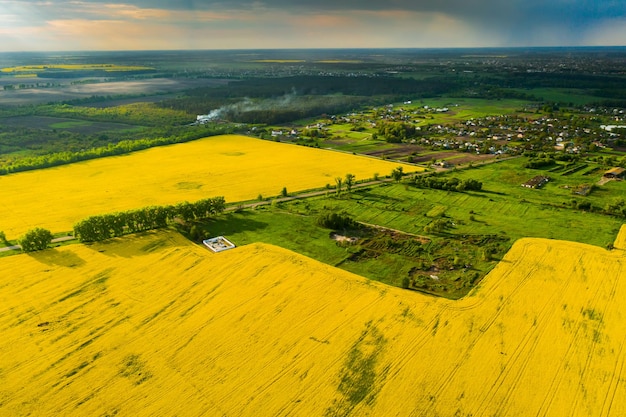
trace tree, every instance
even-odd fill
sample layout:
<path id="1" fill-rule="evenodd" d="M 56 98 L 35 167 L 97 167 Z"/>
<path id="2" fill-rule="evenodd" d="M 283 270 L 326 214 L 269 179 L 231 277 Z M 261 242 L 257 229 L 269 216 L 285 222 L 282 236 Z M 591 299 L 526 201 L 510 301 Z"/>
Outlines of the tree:
<path id="1" fill-rule="evenodd" d="M 286 188 L 287 187 L 283 187 L 283 188 L 280 193 L 281 197 L 286 197 L 288 196 L 288 192 Z"/>
<path id="2" fill-rule="evenodd" d="M 403 173 L 403 167 L 400 166 L 392 170 L 391 175 L 392 179 L 397 182 L 398 182 L 402 179 Z"/>
<path id="3" fill-rule="evenodd" d="M 7 242 L 8 244 L 5 233 L 2 231 L 0 231 L 0 241 L 1 241 L 6 244 Z"/>
<path id="4" fill-rule="evenodd" d="M 341 193 L 343 183 L 343 179 L 341 177 L 337 177 L 335 178 L 336 186 L 336 191 L 337 195 L 340 195 Z"/>
<path id="5" fill-rule="evenodd" d="M 350 193 L 353 185 L 354 185 L 355 177 L 353 174 L 349 173 L 347 173 L 344 180 L 344 184 L 346 185 L 346 190 L 347 188 L 348 193 Z"/>
<path id="6" fill-rule="evenodd" d="M 29 231 L 21 238 L 19 242 L 24 252 L 31 252 L 46 249 L 51 242 L 53 238 L 52 233 L 48 230 L 41 228 L 36 228 Z"/>
<path id="7" fill-rule="evenodd" d="M 406 289 L 410 288 L 411 284 L 411 279 L 407 276 L 405 277 L 404 277 L 401 284 L 402 288 Z"/>
<path id="8" fill-rule="evenodd" d="M 316 224 L 322 227 L 334 230 L 342 230 L 353 229 L 358 228 L 358 223 L 354 220 L 348 215 L 344 213 L 340 214 L 332 212 L 327 212 L 319 215 L 316 220 Z"/>

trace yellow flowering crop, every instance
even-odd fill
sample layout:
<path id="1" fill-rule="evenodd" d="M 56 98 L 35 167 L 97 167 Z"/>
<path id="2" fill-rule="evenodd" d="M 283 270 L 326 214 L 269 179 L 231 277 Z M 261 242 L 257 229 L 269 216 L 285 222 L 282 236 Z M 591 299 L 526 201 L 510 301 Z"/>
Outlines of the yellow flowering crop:
<path id="1" fill-rule="evenodd" d="M 354 174 L 357 180 L 372 178 L 374 174 L 387 175 L 400 164 L 354 155 L 260 140 L 242 136 L 219 136 L 182 144 L 150 149 L 128 155 L 98 159 L 60 167 L 8 175 L 0 177 L 0 229 L 12 240 L 33 227 L 43 227 L 56 232 L 71 230 L 75 222 L 91 215 L 102 214 L 154 205 L 172 204 L 183 201 L 194 201 L 210 197 L 225 196 L 227 203 L 255 199 L 260 194 L 266 197 L 278 196 L 284 186 L 290 192 L 333 185 L 335 177 L 344 177 L 346 173 Z M 405 164 L 404 172 L 420 169 Z"/>
<path id="2" fill-rule="evenodd" d="M 521 239 L 471 295 L 460 301 L 438 299 L 376 283 L 273 246 L 256 244 L 214 254 L 172 232 L 162 231 L 88 246 L 74 245 L 32 254 L 4 258 L 0 264 L 0 415 L 241 416 L 405 416 L 412 415 L 437 416 L 622 416 L 626 414 L 625 339 L 626 253 L 581 244 L 543 239 Z"/>
<path id="3" fill-rule="evenodd" d="M 0 69 L 0 72 L 10 73 L 23 72 L 34 72 L 43 71 L 47 69 L 78 70 L 93 70 L 116 71 L 132 71 L 154 69 L 150 67 L 140 66 L 117 65 L 115 64 L 48 64 L 44 65 L 33 65 L 21 66 L 7 67 Z"/>
<path id="4" fill-rule="evenodd" d="M 617 249 L 626 250 L 626 225 L 623 225 L 620 230 L 618 236 L 615 241 L 614 246 Z"/>

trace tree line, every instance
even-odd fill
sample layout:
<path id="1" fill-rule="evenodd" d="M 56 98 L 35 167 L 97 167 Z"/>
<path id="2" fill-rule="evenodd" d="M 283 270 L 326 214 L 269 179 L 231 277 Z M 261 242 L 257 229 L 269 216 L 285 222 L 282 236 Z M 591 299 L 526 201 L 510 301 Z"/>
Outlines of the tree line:
<path id="1" fill-rule="evenodd" d="M 96 242 L 133 233 L 166 227 L 170 223 L 177 219 L 183 222 L 204 219 L 222 213 L 225 208 L 225 198 L 220 196 L 200 200 L 194 203 L 182 202 L 175 205 L 155 206 L 115 213 L 91 216 L 78 222 L 74 226 L 74 236 L 82 242 Z"/>
<path id="2" fill-rule="evenodd" d="M 482 191 L 482 182 L 472 179 L 461 180 L 457 178 L 449 178 L 433 176 L 416 176 L 412 182 L 413 185 L 420 188 L 429 188 L 450 191 Z"/>
<path id="3" fill-rule="evenodd" d="M 198 129 L 181 134 L 168 137 L 160 137 L 151 139 L 129 140 L 121 141 L 115 144 L 74 152 L 68 151 L 59 152 L 45 155 L 23 158 L 13 162 L 8 163 L 0 167 L 0 175 L 5 175 L 13 173 L 58 166 L 88 160 L 104 157 L 120 155 L 155 147 L 187 142 L 210 136 L 232 133 L 232 127 L 225 125 L 221 125 L 211 129 Z"/>
<path id="4" fill-rule="evenodd" d="M 411 124 L 400 122 L 383 122 L 377 129 L 377 135 L 383 137 L 387 142 L 392 143 L 401 143 L 418 136 L 416 127 Z"/>

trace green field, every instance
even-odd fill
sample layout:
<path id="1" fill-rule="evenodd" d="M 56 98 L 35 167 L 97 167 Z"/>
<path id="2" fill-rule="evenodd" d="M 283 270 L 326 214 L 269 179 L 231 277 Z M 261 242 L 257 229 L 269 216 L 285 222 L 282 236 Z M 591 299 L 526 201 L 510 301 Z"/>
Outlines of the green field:
<path id="1" fill-rule="evenodd" d="M 592 95 L 589 90 L 570 88 L 537 88 L 529 91 L 523 91 L 525 92 L 529 92 L 546 102 L 567 104 L 580 105 L 584 105 L 602 100 L 601 97 Z"/>
<path id="2" fill-rule="evenodd" d="M 605 170 L 611 168 L 591 161 L 582 161 L 575 164 L 584 167 L 578 171 L 568 175 L 566 169 L 559 166 L 548 167 L 544 169 L 531 169 L 523 168 L 526 158 L 520 158 L 499 163 L 482 166 L 478 169 L 473 169 L 459 171 L 454 175 L 461 179 L 476 178 L 483 182 L 483 189 L 496 194 L 490 198 L 497 199 L 507 199 L 514 203 L 530 202 L 543 207 L 570 205 L 572 200 L 589 202 L 594 206 L 602 208 L 607 204 L 626 195 L 626 181 L 612 181 L 600 186 L 597 184 Z M 538 175 L 544 175 L 550 178 L 549 183 L 540 189 L 530 189 L 521 187 L 521 184 Z M 585 197 L 574 194 L 573 190 L 577 187 L 584 184 L 595 185 L 591 193 Z M 592 242 L 585 243 L 598 244 Z"/>
<path id="3" fill-rule="evenodd" d="M 496 100 L 448 97 L 431 98 L 414 101 L 410 104 L 404 104 L 398 103 L 396 106 L 408 109 L 417 108 L 428 106 L 431 108 L 440 108 L 447 107 L 450 111 L 443 113 L 432 113 L 427 115 L 422 124 L 451 124 L 487 116 L 500 115 L 519 113 L 532 103 L 524 100 L 510 99 L 500 99 Z"/>
<path id="4" fill-rule="evenodd" d="M 430 266 L 444 262 L 453 262 L 456 256 L 460 264 L 473 264 L 469 271 L 462 271 L 463 266 L 451 271 L 431 272 L 441 276 L 436 285 L 422 290 L 434 294 L 456 299 L 466 294 L 472 287 L 476 279 L 485 275 L 497 262 L 496 258 L 486 261 L 481 260 L 482 248 L 464 244 L 460 240 L 452 242 L 441 237 L 424 238 L 400 233 L 372 229 L 339 231 L 337 233 L 358 237 L 356 244 L 343 244 L 333 239 L 334 232 L 316 225 L 316 220 L 319 213 L 324 211 L 324 203 L 331 200 L 322 198 L 288 203 L 273 207 L 265 206 L 256 210 L 247 210 L 226 214 L 215 219 L 208 220 L 202 224 L 205 236 L 225 235 L 238 246 L 260 242 L 271 243 L 365 277 L 398 287 L 406 286 L 406 280 L 412 277 L 416 281 L 432 274 L 428 273 L 415 274 L 416 270 L 428 270 Z M 497 256 L 501 256 L 510 247 L 508 243 L 501 247 Z"/>
<path id="5" fill-rule="evenodd" d="M 610 246 L 623 223 L 623 218 L 577 209 L 570 204 L 571 200 L 589 201 L 596 207 L 626 194 L 626 181 L 613 181 L 598 187 L 587 197 L 572 197 L 572 186 L 583 181 L 597 180 L 602 174 L 601 167 L 592 165 L 571 175 L 552 174 L 553 179 L 542 189 L 521 188 L 521 183 L 538 174 L 538 170 L 522 168 L 525 159 L 519 158 L 470 169 L 448 172 L 447 176 L 483 181 L 483 190 L 479 192 L 457 192 L 418 188 L 407 183 L 386 183 L 353 190 L 350 194 L 344 192 L 339 196 L 331 190 L 324 196 L 260 206 L 253 210 L 242 210 L 209 221 L 202 226 L 206 236 L 226 235 L 239 245 L 261 241 L 284 247 L 321 261 L 394 286 L 405 286 L 408 276 L 416 280 L 434 274 L 442 279 L 434 286 L 420 288 L 425 291 L 453 298 L 466 294 L 471 288 L 473 273 L 484 276 L 516 240 L 525 237 L 534 237 L 573 241 L 604 247 Z M 401 232 L 380 232 L 373 235 L 352 230 L 337 233 L 358 237 L 356 243 L 347 246 L 332 239 L 331 231 L 316 225 L 317 216 L 329 212 L 347 214 L 362 224 L 380 226 Z M 432 224 L 443 220 L 448 226 L 443 230 L 432 232 Z M 450 267 L 449 271 L 442 271 L 443 264 Z"/>

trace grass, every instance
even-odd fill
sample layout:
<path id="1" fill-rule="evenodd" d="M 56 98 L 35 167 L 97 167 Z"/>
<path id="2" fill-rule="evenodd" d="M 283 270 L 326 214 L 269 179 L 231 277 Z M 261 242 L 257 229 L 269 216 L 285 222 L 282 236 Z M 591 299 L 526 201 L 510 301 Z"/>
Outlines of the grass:
<path id="1" fill-rule="evenodd" d="M 499 188 L 493 191 L 489 178 L 502 178 L 502 172 L 521 163 L 514 160 L 456 173 L 457 175 L 486 181 L 483 192 L 460 193 L 409 187 L 403 184 L 387 184 L 354 190 L 349 196 L 346 192 L 340 198 L 334 194 L 259 208 L 255 211 L 233 213 L 207 222 L 205 232 L 211 235 L 227 235 L 239 244 L 262 242 L 274 244 L 369 278 L 400 287 L 406 285 L 405 278 L 411 278 L 411 285 L 436 294 L 454 298 L 465 295 L 480 277 L 489 272 L 514 241 L 526 237 L 537 237 L 573 241 L 603 247 L 613 242 L 622 223 L 621 219 L 596 213 L 583 212 L 561 204 L 558 196 L 534 195 L 532 199 L 520 201 L 518 193 L 548 193 L 551 189 L 529 190 L 520 187 L 517 176 L 497 183 Z M 398 250 L 398 237 L 371 237 L 354 246 L 342 246 L 330 238 L 329 231 L 314 225 L 317 214 L 327 210 L 347 213 L 359 222 L 399 230 L 410 235 L 426 236 L 431 243 L 417 247 L 403 246 Z M 425 232 L 436 219 L 446 219 L 451 226 L 440 233 Z M 460 271 L 465 264 L 473 265 L 467 272 Z M 428 281 L 430 275 L 437 276 L 440 282 Z M 389 247 L 388 238 L 397 243 Z"/>
<path id="2" fill-rule="evenodd" d="M 91 126 L 93 122 L 85 121 L 68 121 L 66 122 L 53 123 L 48 126 L 53 129 L 69 129 L 79 127 L 87 126 Z"/>
<path id="3" fill-rule="evenodd" d="M 527 237 L 548 238 L 606 247 L 612 243 L 623 222 L 620 218 L 577 210 L 571 207 L 572 190 L 564 185 L 588 179 L 584 170 L 557 177 L 541 190 L 529 190 L 520 186 L 523 180 L 535 176 L 536 171 L 522 168 L 523 161 L 518 159 L 450 173 L 455 176 L 484 181 L 483 192 L 449 192 L 389 183 L 355 190 L 350 194 L 344 193 L 339 197 L 332 192 L 325 196 L 261 207 L 256 210 L 229 214 L 205 223 L 205 232 L 212 236 L 224 234 L 239 244 L 262 242 L 274 244 L 369 278 L 400 287 L 408 287 L 451 298 L 463 296 L 489 271 L 516 240 Z M 378 234 L 365 236 L 354 245 L 341 245 L 330 238 L 330 232 L 315 225 L 316 215 L 326 211 L 346 213 L 360 222 L 401 231 L 407 235 Z M 605 200 L 619 197 L 624 191 L 624 182 L 612 182 L 593 192 L 591 196 Z M 427 231 L 432 224 L 443 219 L 449 225 L 439 232 Z M 425 236 L 419 245 L 411 235 Z"/>
<path id="4" fill-rule="evenodd" d="M 345 192 L 339 197 L 331 191 L 324 196 L 269 205 L 254 210 L 231 213 L 206 222 L 203 227 L 205 236 L 226 235 L 238 245 L 260 242 L 274 244 L 357 274 L 398 287 L 409 287 L 452 298 L 463 296 L 487 273 L 491 270 L 515 240 L 525 237 L 539 237 L 574 241 L 604 247 L 612 243 L 621 224 L 621 219 L 600 214 L 583 212 L 571 208 L 572 190 L 569 185 L 590 181 L 588 172 L 602 173 L 592 165 L 567 175 L 553 173 L 554 179 L 541 190 L 530 190 L 520 187 L 521 183 L 536 174 L 536 170 L 525 169 L 521 158 L 461 171 L 451 171 L 448 175 L 476 179 L 484 183 L 482 192 L 450 192 L 415 188 L 406 184 L 386 184 Z M 330 238 L 331 231 L 317 226 L 315 222 L 317 215 L 328 210 L 347 213 L 359 222 L 401 231 L 400 236 L 389 232 L 368 232 L 354 245 L 341 244 Z M 596 198 L 599 202 L 620 196 L 624 191 L 624 183 L 613 182 L 594 191 L 587 199 Z M 206 192 L 207 183 L 196 174 L 196 181 L 174 182 L 175 191 L 187 195 Z M 246 152 L 232 152 L 233 147 L 221 153 L 233 158 L 247 157 Z M 444 230 L 433 231 L 434 223 L 444 221 Z M 279 145 L 280 149 L 309 150 L 301 147 Z M 91 177 L 103 175 L 101 171 L 91 169 Z M 252 140 L 251 144 L 271 143 Z M 428 236 L 416 240 L 412 236 Z"/>
<path id="5" fill-rule="evenodd" d="M 496 194 L 490 198 L 498 200 L 505 198 L 514 203 L 521 202 L 523 207 L 527 201 L 543 207 L 546 211 L 550 205 L 554 208 L 561 206 L 570 206 L 572 199 L 580 201 L 588 201 L 593 205 L 602 208 L 613 199 L 619 198 L 626 194 L 626 181 L 612 181 L 602 186 L 597 186 L 589 196 L 583 198 L 573 194 L 573 190 L 583 184 L 596 184 L 601 178 L 604 171 L 607 167 L 588 161 L 576 164 L 578 166 L 587 165 L 578 171 L 569 173 L 567 169 L 557 170 L 552 171 L 553 167 L 542 169 L 528 169 L 523 167 L 526 159 L 521 158 L 483 166 L 478 169 L 473 169 L 458 171 L 455 175 L 461 179 L 474 178 L 483 182 L 483 189 Z M 550 182 L 539 190 L 523 188 L 519 185 L 538 175 L 545 175 L 550 177 Z"/>
<path id="6" fill-rule="evenodd" d="M 407 235 L 397 235 L 371 229 L 342 231 L 338 233 L 358 237 L 357 243 L 343 244 L 333 239 L 331 230 L 316 226 L 315 221 L 321 208 L 315 204 L 306 208 L 308 201 L 282 204 L 280 208 L 265 206 L 256 210 L 231 213 L 203 222 L 202 227 L 206 237 L 224 235 L 238 246 L 261 242 L 283 247 L 325 263 L 386 284 L 398 287 L 407 286 L 406 282 L 414 282 L 416 289 L 451 298 L 458 298 L 466 294 L 472 287 L 476 278 L 473 273 L 483 276 L 495 265 L 495 261 L 480 261 L 482 249 L 476 245 L 464 244 L 437 236 L 427 239 L 420 239 Z M 440 266 L 444 264 L 451 266 L 455 256 L 460 264 L 472 263 L 471 271 L 463 271 L 458 267 L 451 271 L 428 272 L 432 265 Z M 420 277 L 428 277 L 435 273 L 442 281 L 427 283 Z M 510 245 L 497 246 L 501 256 Z M 302 214 L 297 211 L 303 211 L 309 214 Z"/>
<path id="7" fill-rule="evenodd" d="M 574 105 L 584 105 L 603 100 L 602 97 L 592 95 L 588 90 L 583 89 L 561 88 L 535 88 L 530 91 L 522 90 L 519 91 L 529 93 L 542 99 L 543 101 L 553 103 L 561 103 L 565 105 L 573 104 Z"/>
<path id="8" fill-rule="evenodd" d="M 252 62 L 257 63 L 301 63 L 306 62 L 305 60 L 295 59 L 261 59 L 257 60 L 250 61 Z"/>
<path id="9" fill-rule="evenodd" d="M 101 133 L 113 134 L 139 132 L 146 129 L 146 126 L 109 122 L 91 121 L 59 117 L 43 116 L 16 116 L 2 119 L 2 123 L 18 129 L 23 128 L 31 128 L 47 130 L 59 129 L 60 130 L 67 130 L 86 135 L 91 135 Z"/>
<path id="10" fill-rule="evenodd" d="M 471 119 L 489 116 L 519 113 L 523 108 L 529 105 L 528 101 L 513 99 L 490 100 L 486 99 L 457 98 L 452 97 L 422 99 L 408 104 L 397 103 L 397 106 L 407 109 L 415 109 L 427 106 L 431 108 L 437 108 L 448 107 L 449 111 L 444 113 L 430 113 L 426 114 L 426 119 L 420 124 L 452 124 L 465 121 Z"/>
<path id="11" fill-rule="evenodd" d="M 316 198 L 309 201 L 310 207 L 317 208 L 325 207 L 338 211 L 344 211 L 354 216 L 357 220 L 368 223 L 381 225 L 415 234 L 423 234 L 426 226 L 445 209 L 445 216 L 453 220 L 456 226 L 450 231 L 456 235 L 473 234 L 504 234 L 513 240 L 525 237 L 541 237 L 576 241 L 603 247 L 613 240 L 623 220 L 600 214 L 582 212 L 567 207 L 544 205 L 541 196 L 535 195 L 534 201 L 520 202 L 516 196 L 489 192 L 489 185 L 485 186 L 486 192 L 478 193 L 463 193 L 424 189 L 420 189 L 393 184 L 381 187 L 373 187 L 354 191 L 350 199 Z M 521 191 L 533 191 L 544 192 L 547 190 L 525 190 L 517 184 Z M 475 174 L 473 178 L 482 178 Z M 468 172 L 462 173 L 469 176 Z"/>

